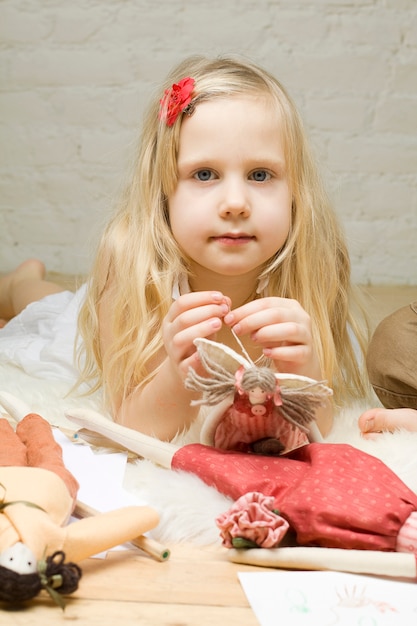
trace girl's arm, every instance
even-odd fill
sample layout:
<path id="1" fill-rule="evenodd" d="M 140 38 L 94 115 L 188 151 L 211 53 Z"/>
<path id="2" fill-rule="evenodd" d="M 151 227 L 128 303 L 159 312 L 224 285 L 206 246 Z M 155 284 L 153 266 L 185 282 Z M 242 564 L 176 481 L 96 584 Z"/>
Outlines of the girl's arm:
<path id="1" fill-rule="evenodd" d="M 188 428 L 197 416 L 199 407 L 191 406 L 191 401 L 197 398 L 196 394 L 185 389 L 183 380 L 172 366 L 170 359 L 166 356 L 160 368 L 151 381 L 135 390 L 124 399 L 114 403 L 114 411 L 115 421 L 122 425 L 136 430 L 164 441 L 169 441 L 178 433 Z"/>
<path id="2" fill-rule="evenodd" d="M 199 362 L 193 340 L 199 337 L 211 337 L 222 327 L 222 319 L 229 309 L 229 303 L 223 295 L 217 292 L 196 292 L 180 296 L 172 305 L 164 321 L 162 331 L 164 347 L 155 358 L 149 369 L 156 372 L 154 377 L 145 385 L 140 385 L 124 399 L 122 393 L 117 397 L 111 397 L 112 410 L 115 420 L 122 425 L 156 437 L 163 440 L 170 440 L 179 432 L 188 427 L 197 416 L 199 409 L 191 405 L 191 401 L 199 395 L 184 388 L 184 382 L 190 365 L 201 373 L 205 372 Z M 108 304 L 100 309 L 100 339 L 103 355 L 111 339 L 106 313 Z"/>

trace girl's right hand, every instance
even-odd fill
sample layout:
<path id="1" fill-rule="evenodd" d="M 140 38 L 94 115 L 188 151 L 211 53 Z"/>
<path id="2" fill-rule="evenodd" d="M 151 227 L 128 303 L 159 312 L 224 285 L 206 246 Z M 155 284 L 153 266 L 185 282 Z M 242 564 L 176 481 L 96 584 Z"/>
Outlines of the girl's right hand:
<path id="1" fill-rule="evenodd" d="M 163 322 L 162 331 L 164 346 L 169 359 L 183 381 L 185 380 L 190 366 L 197 370 L 202 370 L 194 344 L 194 340 L 201 337 L 206 338 L 211 338 L 221 329 L 224 316 L 229 312 L 231 304 L 230 299 L 219 292 L 201 291 L 182 295 L 173 302 Z"/>

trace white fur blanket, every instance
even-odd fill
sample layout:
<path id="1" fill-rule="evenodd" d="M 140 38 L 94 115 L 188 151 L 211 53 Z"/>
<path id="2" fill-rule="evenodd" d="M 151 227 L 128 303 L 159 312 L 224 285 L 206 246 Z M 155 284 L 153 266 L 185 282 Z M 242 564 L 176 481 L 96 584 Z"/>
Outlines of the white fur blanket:
<path id="1" fill-rule="evenodd" d="M 161 468 L 149 461 L 137 459 L 127 464 L 125 487 L 133 494 L 156 508 L 161 516 L 161 522 L 152 534 L 154 538 L 164 542 L 189 542 L 201 545 L 211 544 L 219 541 L 218 530 L 214 521 L 217 516 L 229 508 L 231 501 L 193 475 Z M 74 424 L 65 418 L 65 413 L 75 408 L 89 408 L 102 413 L 100 395 L 80 397 L 74 394 L 68 395 L 68 385 L 60 381 L 46 381 L 29 376 L 19 368 L 0 361 L 0 390 L 9 392 L 24 401 L 32 411 L 39 413 L 53 425 L 74 430 Z M 325 441 L 348 443 L 381 459 L 413 490 L 417 493 L 417 433 L 400 432 L 380 435 L 376 441 L 365 440 L 360 436 L 356 422 L 364 406 L 347 410 L 338 416 L 333 429 Z M 181 444 L 198 441 L 199 424 L 196 424 L 191 431 L 176 441 Z M 0 413 L 6 412 L 0 406 Z"/>

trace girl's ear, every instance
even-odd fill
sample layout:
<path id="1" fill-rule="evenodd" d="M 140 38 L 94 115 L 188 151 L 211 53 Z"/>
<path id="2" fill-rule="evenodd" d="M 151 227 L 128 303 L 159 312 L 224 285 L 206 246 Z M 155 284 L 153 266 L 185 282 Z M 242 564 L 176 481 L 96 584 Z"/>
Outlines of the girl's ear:
<path id="1" fill-rule="evenodd" d="M 37 560 L 31 549 L 22 542 L 18 542 L 0 553 L 0 565 L 19 574 L 31 574 L 37 572 Z"/>

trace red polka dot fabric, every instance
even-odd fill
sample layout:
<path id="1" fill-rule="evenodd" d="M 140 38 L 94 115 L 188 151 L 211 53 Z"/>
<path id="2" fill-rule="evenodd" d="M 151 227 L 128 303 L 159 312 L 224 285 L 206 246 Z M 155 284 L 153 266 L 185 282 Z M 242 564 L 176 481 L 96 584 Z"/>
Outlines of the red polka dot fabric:
<path id="1" fill-rule="evenodd" d="M 172 464 L 173 469 L 182 470 L 196 474 L 206 483 L 235 500 L 246 493 L 256 491 L 275 498 L 275 506 L 295 532 L 297 545 L 395 551 L 399 530 L 412 513 L 417 510 L 417 497 L 382 461 L 347 444 L 332 444 L 312 443 L 297 449 L 284 457 L 269 457 L 231 451 L 223 451 L 198 444 L 187 445 L 175 453 Z"/>

